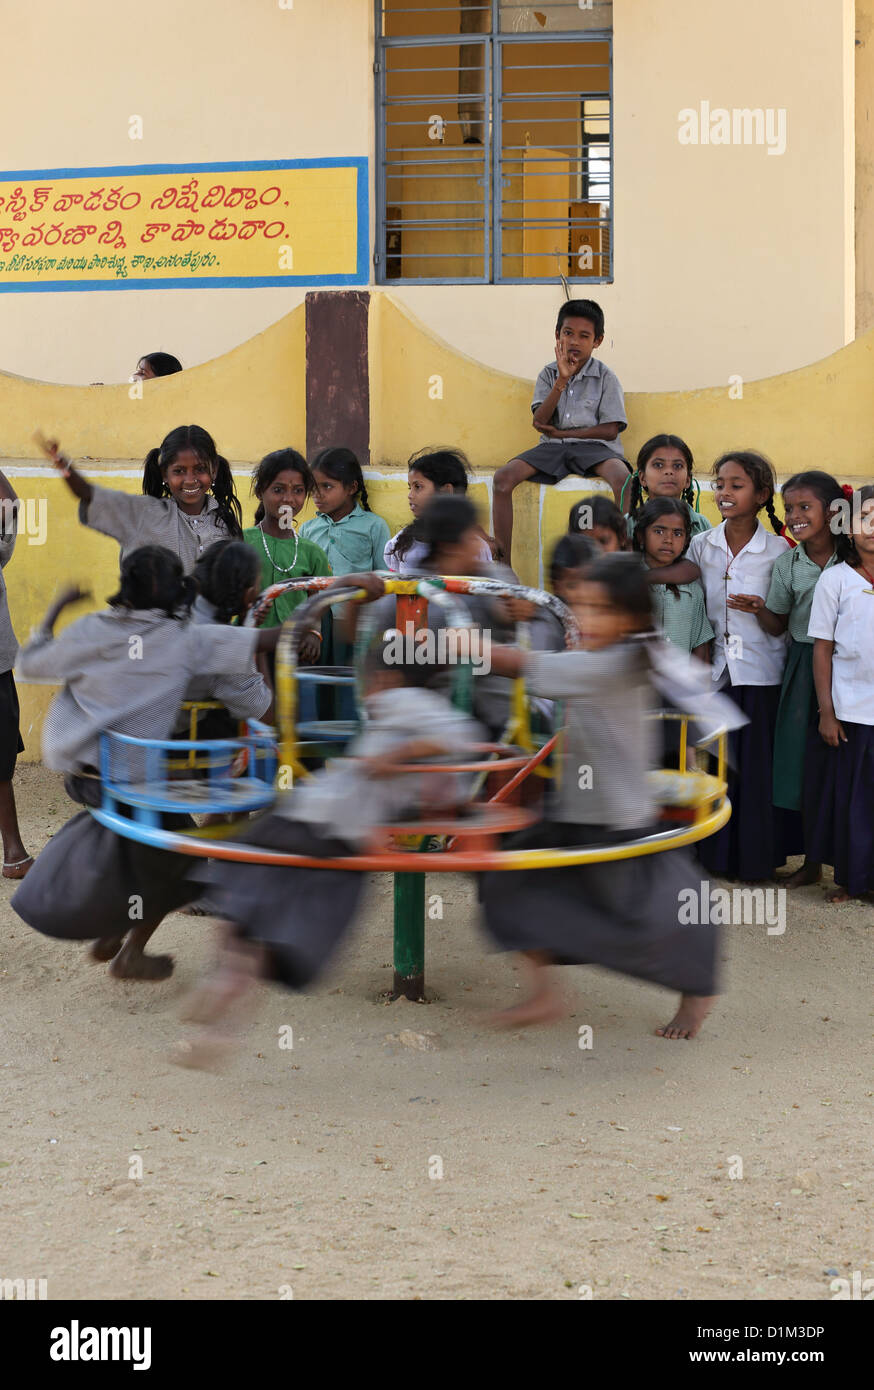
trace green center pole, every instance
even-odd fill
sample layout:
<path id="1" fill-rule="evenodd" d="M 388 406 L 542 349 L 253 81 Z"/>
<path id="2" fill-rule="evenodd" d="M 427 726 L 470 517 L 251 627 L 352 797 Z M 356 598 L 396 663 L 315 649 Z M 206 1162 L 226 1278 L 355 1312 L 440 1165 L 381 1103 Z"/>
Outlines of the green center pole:
<path id="1" fill-rule="evenodd" d="M 425 910 L 425 874 L 418 872 L 398 872 L 393 875 L 394 921 L 394 967 L 392 996 L 417 1001 L 424 998 Z M 416 595 L 400 595 L 396 595 L 396 623 L 401 632 L 405 632 L 407 623 L 412 622 L 417 630 L 425 625 L 427 606 L 426 600 Z"/>
<path id="2" fill-rule="evenodd" d="M 404 997 L 414 1002 L 424 998 L 425 905 L 425 877 L 424 873 L 398 872 L 394 874 L 394 956 L 393 997 Z"/>
<path id="3" fill-rule="evenodd" d="M 425 874 L 420 872 L 395 872 L 394 877 L 394 970 L 392 995 L 417 1001 L 424 999 L 425 977 Z M 417 630 L 425 625 L 427 600 L 417 595 L 396 595 L 396 625 L 404 633 L 407 623 L 412 622 Z M 472 707 L 472 669 L 467 663 L 453 667 L 452 704 L 469 713 Z M 429 837 L 425 837 L 416 848 L 420 851 L 436 845 Z"/>

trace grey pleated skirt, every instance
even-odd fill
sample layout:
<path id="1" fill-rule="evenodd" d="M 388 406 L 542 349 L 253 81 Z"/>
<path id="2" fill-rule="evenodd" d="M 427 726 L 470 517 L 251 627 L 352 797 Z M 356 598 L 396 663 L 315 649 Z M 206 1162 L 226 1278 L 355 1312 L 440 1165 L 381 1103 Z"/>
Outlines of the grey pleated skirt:
<path id="1" fill-rule="evenodd" d="M 565 868 L 491 872 L 482 877 L 481 897 L 487 930 L 502 950 L 549 952 L 556 964 L 593 964 L 689 994 L 712 995 L 717 991 L 718 928 L 712 925 L 684 925 L 681 907 L 690 901 L 690 888 L 698 896 L 703 875 L 690 854 L 683 849 L 608 863 Z M 598 827 L 543 821 L 507 841 L 503 848 L 547 848 L 623 842 L 652 833 L 655 827 L 620 833 Z"/>

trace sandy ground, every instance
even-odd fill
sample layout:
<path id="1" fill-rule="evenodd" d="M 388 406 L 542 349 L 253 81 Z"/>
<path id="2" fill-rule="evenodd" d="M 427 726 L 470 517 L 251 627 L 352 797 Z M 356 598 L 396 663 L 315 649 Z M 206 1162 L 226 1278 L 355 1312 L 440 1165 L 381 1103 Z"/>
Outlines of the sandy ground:
<path id="1" fill-rule="evenodd" d="M 428 923 L 429 1004 L 386 1003 L 391 954 L 391 881 L 376 879 L 361 930 L 328 979 L 307 997 L 263 990 L 258 1014 L 222 1075 L 191 1073 L 169 1064 L 181 998 L 212 953 L 212 926 L 202 919 L 172 916 L 155 939 L 178 963 L 173 980 L 154 986 L 117 983 L 78 946 L 51 942 L 28 930 L 9 908 L 12 885 L 0 886 L 0 1277 L 48 1278 L 49 1298 L 578 1299 L 587 1287 L 595 1299 L 829 1299 L 832 1276 L 874 1275 L 871 1211 L 872 1020 L 871 961 L 874 909 L 858 904 L 827 908 L 817 887 L 792 895 L 786 935 L 769 937 L 762 926 L 726 930 L 726 994 L 698 1042 L 672 1044 L 651 1033 L 673 1010 L 667 993 L 594 970 L 564 970 L 574 1016 L 542 1031 L 496 1036 L 481 1022 L 481 1012 L 519 997 L 514 963 L 484 950 L 469 882 L 440 876 L 428 888 L 444 892 L 444 920 Z M 25 841 L 35 852 L 68 816 L 69 806 L 57 778 L 35 767 L 22 767 L 16 785 Z M 579 1048 L 580 1026 L 593 1027 L 593 1048 Z M 140 1157 L 142 1180 L 129 1176 Z"/>

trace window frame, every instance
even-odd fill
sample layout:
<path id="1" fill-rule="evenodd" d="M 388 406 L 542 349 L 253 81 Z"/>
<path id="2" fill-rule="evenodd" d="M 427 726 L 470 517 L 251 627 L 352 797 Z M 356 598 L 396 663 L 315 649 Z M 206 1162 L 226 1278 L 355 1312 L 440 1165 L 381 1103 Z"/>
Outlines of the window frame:
<path id="1" fill-rule="evenodd" d="M 387 66 L 384 56 L 387 49 L 406 47 L 435 47 L 459 44 L 459 35 L 432 35 L 385 38 L 382 31 L 383 0 L 374 0 L 375 22 L 374 62 L 376 147 L 375 184 L 375 244 L 372 255 L 374 283 L 381 286 L 428 285 L 550 285 L 564 282 L 573 285 L 613 284 L 615 277 L 615 252 L 614 47 L 612 30 L 529 32 L 500 32 L 499 0 L 491 0 L 491 28 L 488 34 L 465 36 L 465 42 L 481 42 L 485 49 L 483 111 L 489 131 L 489 145 L 484 145 L 483 252 L 483 275 L 471 277 L 436 276 L 428 277 L 388 277 L 386 174 L 387 148 L 386 94 Z M 494 140 L 503 125 L 502 53 L 504 45 L 554 43 L 558 40 L 608 44 L 608 93 L 580 92 L 580 101 L 608 98 L 610 197 L 606 222 L 609 250 L 609 275 L 513 277 L 501 275 L 502 241 L 501 192 L 504 184 L 502 148 Z"/>

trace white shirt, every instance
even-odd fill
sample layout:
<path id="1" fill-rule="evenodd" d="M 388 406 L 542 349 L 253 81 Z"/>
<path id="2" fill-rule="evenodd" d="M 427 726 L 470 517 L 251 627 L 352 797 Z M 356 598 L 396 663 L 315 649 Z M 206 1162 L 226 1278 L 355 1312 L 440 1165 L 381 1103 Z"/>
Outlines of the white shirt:
<path id="1" fill-rule="evenodd" d="M 429 549 L 423 542 L 414 540 L 402 560 L 395 553 L 396 543 L 401 532 L 397 532 L 386 544 L 384 550 L 384 562 L 387 569 L 403 578 L 414 577 L 420 574 Z M 481 538 L 478 559 L 485 564 L 492 563 L 492 553 L 486 541 Z"/>
<path id="2" fill-rule="evenodd" d="M 755 615 L 728 608 L 726 600 L 731 595 L 752 594 L 767 598 L 773 566 L 777 558 L 789 548 L 787 540 L 767 531 L 759 520 L 751 541 L 734 557 L 726 542 L 725 523 L 693 537 L 686 556 L 700 568 L 708 616 L 715 633 L 712 672 L 713 680 L 725 685 L 727 672 L 733 685 L 766 686 L 781 684 L 788 646 L 788 635 L 772 636 L 761 628 Z"/>
<path id="3" fill-rule="evenodd" d="M 832 699 L 837 720 L 874 726 L 874 595 L 871 583 L 845 563 L 839 563 L 823 572 L 815 587 L 808 633 L 809 637 L 829 640 L 835 643 L 832 668 Z"/>

